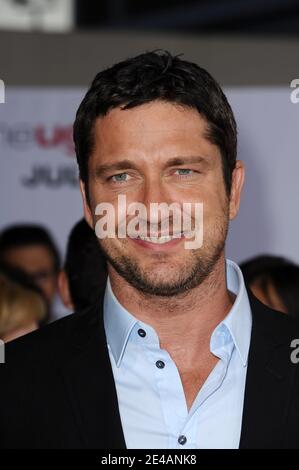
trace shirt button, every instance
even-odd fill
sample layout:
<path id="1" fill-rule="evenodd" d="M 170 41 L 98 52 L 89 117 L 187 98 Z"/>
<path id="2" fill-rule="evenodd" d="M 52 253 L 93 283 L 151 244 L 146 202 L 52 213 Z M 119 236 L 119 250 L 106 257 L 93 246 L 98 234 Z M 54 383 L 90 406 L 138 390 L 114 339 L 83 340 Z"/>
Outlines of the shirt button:
<path id="1" fill-rule="evenodd" d="M 160 369 L 163 369 L 165 367 L 165 363 L 163 361 L 159 360 L 156 362 L 156 367 Z"/>
<path id="2" fill-rule="evenodd" d="M 142 338 L 146 336 L 146 334 L 145 330 L 141 329 L 138 329 L 138 333 L 141 338 L 142 336 Z"/>
<path id="3" fill-rule="evenodd" d="M 179 436 L 178 441 L 178 442 L 180 445 L 184 445 L 187 441 L 187 440 L 186 436 L 183 435 Z"/>

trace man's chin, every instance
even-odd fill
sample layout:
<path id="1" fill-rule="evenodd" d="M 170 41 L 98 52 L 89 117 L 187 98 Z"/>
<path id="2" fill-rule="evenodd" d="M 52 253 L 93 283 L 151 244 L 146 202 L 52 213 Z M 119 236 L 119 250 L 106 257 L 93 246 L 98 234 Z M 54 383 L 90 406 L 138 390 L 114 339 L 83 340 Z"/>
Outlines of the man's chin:
<path id="1" fill-rule="evenodd" d="M 165 264 L 163 267 L 161 265 L 154 267 L 151 269 L 143 269 L 131 266 L 130 270 L 127 264 L 126 271 L 118 272 L 125 278 L 128 283 L 144 294 L 158 296 L 169 297 L 184 293 L 194 287 L 194 278 L 193 273 L 185 273 L 185 276 L 181 276 L 184 271 L 181 266 L 171 266 Z"/>
<path id="2" fill-rule="evenodd" d="M 154 296 L 167 297 L 177 296 L 177 295 L 187 291 L 181 282 L 157 282 L 157 279 L 154 280 L 150 279 L 144 279 L 146 278 L 136 280 L 130 279 L 130 284 L 135 286 L 134 287 L 142 293 L 145 294 Z"/>
<path id="3" fill-rule="evenodd" d="M 176 296 L 187 292 L 201 284 L 212 269 L 219 256 L 219 252 L 215 252 L 215 256 L 196 258 L 192 252 L 187 257 L 185 252 L 182 258 L 180 253 L 176 253 L 171 260 L 159 256 L 154 258 L 145 256 L 141 258 L 134 253 L 126 252 L 110 247 L 104 245 L 102 248 L 112 269 L 119 275 L 129 284 L 140 292 L 146 295 L 160 296 L 167 297 Z"/>
<path id="4" fill-rule="evenodd" d="M 110 262 L 115 271 L 122 277 L 132 286 L 139 291 L 144 294 L 158 296 L 173 296 L 186 290 L 184 286 L 184 280 L 180 277 L 183 269 L 178 265 L 169 266 L 169 263 L 149 264 L 151 265 L 141 266 L 136 262 L 131 259 L 126 258 L 118 259 L 110 259 Z"/>

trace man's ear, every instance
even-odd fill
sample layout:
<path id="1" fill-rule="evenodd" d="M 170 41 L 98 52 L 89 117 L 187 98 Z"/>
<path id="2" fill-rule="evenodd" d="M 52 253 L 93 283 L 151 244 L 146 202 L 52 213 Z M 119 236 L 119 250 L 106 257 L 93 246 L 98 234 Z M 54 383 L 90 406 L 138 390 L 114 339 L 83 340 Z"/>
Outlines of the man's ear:
<path id="1" fill-rule="evenodd" d="M 229 212 L 229 219 L 231 220 L 235 218 L 238 213 L 240 204 L 242 190 L 244 182 L 245 176 L 245 169 L 244 164 L 241 160 L 237 160 L 235 167 L 232 174 L 232 180 L 230 197 Z"/>
<path id="2" fill-rule="evenodd" d="M 82 197 L 84 214 L 85 219 L 89 226 L 93 229 L 94 229 L 93 222 L 92 211 L 89 203 L 88 200 L 85 188 L 85 186 L 84 182 L 80 179 L 80 189 Z"/>

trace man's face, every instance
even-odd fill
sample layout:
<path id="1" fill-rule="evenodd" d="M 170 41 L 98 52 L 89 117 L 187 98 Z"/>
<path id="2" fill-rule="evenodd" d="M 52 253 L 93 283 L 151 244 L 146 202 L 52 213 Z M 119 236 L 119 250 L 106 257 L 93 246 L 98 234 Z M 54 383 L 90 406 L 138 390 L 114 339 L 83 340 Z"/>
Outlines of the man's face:
<path id="1" fill-rule="evenodd" d="M 229 218 L 233 218 L 237 213 L 241 188 L 243 180 L 243 167 L 239 161 L 233 176 L 233 186 L 230 199 L 227 195 L 224 182 L 220 150 L 206 138 L 207 124 L 196 110 L 160 101 L 156 101 L 127 110 L 113 109 L 104 117 L 98 118 L 95 125 L 94 148 L 89 161 L 89 203 L 87 203 L 82 182 L 81 186 L 84 202 L 85 216 L 90 225 L 94 227 L 97 220 L 95 213 L 96 205 L 103 202 L 112 203 L 117 214 L 118 195 L 126 195 L 127 204 L 134 202 L 144 203 L 150 214 L 150 203 L 203 203 L 203 245 L 196 249 L 186 249 L 183 237 L 164 244 L 145 242 L 128 237 L 124 238 L 108 238 L 100 240 L 100 244 L 108 259 L 108 268 L 110 273 L 115 271 L 136 288 L 150 294 L 167 296 L 181 293 L 200 284 L 212 270 L 223 252 L 228 226 Z M 127 216 L 128 221 L 133 216 Z"/>
<path id="2" fill-rule="evenodd" d="M 57 274 L 54 269 L 54 262 L 52 254 L 47 247 L 41 244 L 32 244 L 34 245 L 22 246 L 8 249 L 3 255 L 3 259 L 11 266 L 18 268 L 22 270 L 32 277 L 33 281 L 40 287 L 49 303 L 52 302 L 57 289 Z"/>

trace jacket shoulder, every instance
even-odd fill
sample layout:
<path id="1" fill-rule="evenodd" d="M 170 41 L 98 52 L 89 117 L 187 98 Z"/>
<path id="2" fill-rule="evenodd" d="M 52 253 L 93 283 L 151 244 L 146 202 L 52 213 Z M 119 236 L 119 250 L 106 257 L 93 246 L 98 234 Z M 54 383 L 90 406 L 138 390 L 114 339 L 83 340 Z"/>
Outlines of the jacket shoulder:
<path id="1" fill-rule="evenodd" d="M 298 313 L 298 317 L 289 315 L 270 308 L 261 302 L 253 295 L 251 291 L 247 288 L 250 303 L 253 317 L 253 322 L 256 328 L 265 332 L 266 334 L 271 336 L 279 342 L 287 341 L 290 339 L 299 338 L 299 311 Z"/>
<path id="2" fill-rule="evenodd" d="M 66 356 L 69 348 L 74 339 L 74 334 L 82 330 L 84 324 L 88 322 L 93 310 L 90 308 L 80 312 L 76 312 L 68 315 L 48 325 L 44 326 L 39 329 L 10 342 L 5 344 L 5 362 L 2 367 L 6 369 L 25 368 L 27 369 L 40 363 L 44 364 L 54 360 L 58 357 L 62 358 Z M 0 375 L 2 368 L 0 366 Z"/>

